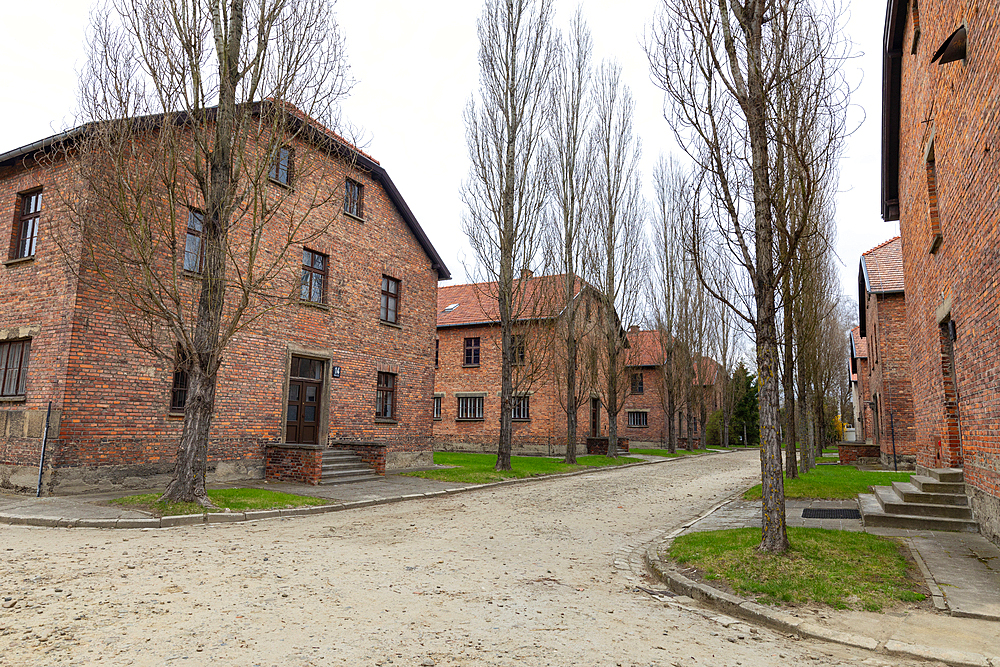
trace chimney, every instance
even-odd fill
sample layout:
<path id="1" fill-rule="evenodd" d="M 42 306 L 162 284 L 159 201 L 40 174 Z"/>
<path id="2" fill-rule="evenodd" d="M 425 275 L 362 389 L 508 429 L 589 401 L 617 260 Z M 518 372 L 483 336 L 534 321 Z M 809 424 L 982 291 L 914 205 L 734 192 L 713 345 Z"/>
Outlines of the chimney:
<path id="1" fill-rule="evenodd" d="M 521 279 L 524 280 L 528 279 L 533 278 L 534 275 L 532 270 L 525 268 L 521 272 Z"/>
<path id="2" fill-rule="evenodd" d="M 628 332 L 629 333 L 634 333 L 639 332 L 640 329 L 638 325 L 633 324 L 629 327 Z"/>

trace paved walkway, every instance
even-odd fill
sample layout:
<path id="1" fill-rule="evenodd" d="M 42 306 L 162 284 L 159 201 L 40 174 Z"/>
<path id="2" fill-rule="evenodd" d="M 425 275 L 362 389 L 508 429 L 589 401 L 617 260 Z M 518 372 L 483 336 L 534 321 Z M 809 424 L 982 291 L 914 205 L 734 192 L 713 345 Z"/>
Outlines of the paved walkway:
<path id="1" fill-rule="evenodd" d="M 830 612 L 815 620 L 832 632 L 831 639 L 854 632 L 867 636 L 876 646 L 900 648 L 901 653 L 918 656 L 921 649 L 931 651 L 926 657 L 957 665 L 1000 667 L 1000 575 L 1000 549 L 978 534 L 872 528 L 867 532 L 903 538 L 910 547 L 942 614 L 867 614 L 860 612 Z M 165 527 L 190 523 L 260 519 L 339 510 L 454 493 L 483 486 L 466 486 L 392 474 L 378 481 L 323 487 L 285 483 L 250 482 L 246 485 L 330 499 L 329 506 L 228 514 L 195 515 L 184 521 L 152 518 L 144 512 L 120 509 L 105 503 L 120 493 L 38 498 L 0 494 L 0 523 L 72 527 Z M 760 527 L 760 503 L 732 499 L 679 532 L 688 532 L 740 527 Z M 786 501 L 786 525 L 864 531 L 858 519 L 804 519 L 801 511 L 806 508 L 857 508 L 856 501 L 790 501 Z M 501 484 L 541 481 L 537 478 L 530 480 L 510 480 Z M 679 460 L 654 458 L 659 464 Z M 593 469 L 581 474 L 595 474 Z"/>

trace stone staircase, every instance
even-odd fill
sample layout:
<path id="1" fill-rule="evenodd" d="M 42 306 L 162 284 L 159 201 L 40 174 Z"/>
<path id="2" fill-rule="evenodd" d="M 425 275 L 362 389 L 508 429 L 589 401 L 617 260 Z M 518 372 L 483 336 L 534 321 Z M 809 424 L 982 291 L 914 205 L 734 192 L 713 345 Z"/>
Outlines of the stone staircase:
<path id="1" fill-rule="evenodd" d="M 364 462 L 354 451 L 325 449 L 322 458 L 322 471 L 319 484 L 324 485 L 340 484 L 369 481 L 381 481 L 385 479 Z"/>
<path id="2" fill-rule="evenodd" d="M 893 482 L 891 486 L 873 486 L 874 494 L 859 494 L 859 503 L 864 525 L 869 526 L 911 529 L 971 532 L 979 532 L 978 524 L 974 520 L 968 498 L 965 494 L 964 475 L 961 469 L 950 468 L 930 469 L 918 466 L 916 474 L 910 476 L 910 482 Z"/>

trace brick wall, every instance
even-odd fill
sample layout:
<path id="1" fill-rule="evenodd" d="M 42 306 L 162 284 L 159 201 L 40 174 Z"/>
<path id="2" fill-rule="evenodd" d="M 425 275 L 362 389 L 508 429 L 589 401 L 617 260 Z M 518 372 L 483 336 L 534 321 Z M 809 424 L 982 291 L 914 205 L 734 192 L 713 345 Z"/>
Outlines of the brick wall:
<path id="1" fill-rule="evenodd" d="M 869 393 L 866 399 L 872 401 L 872 395 L 876 396 L 878 411 L 871 410 L 874 429 L 870 432 L 880 449 L 883 463 L 892 464 L 894 438 L 897 461 L 916 462 L 916 444 L 909 362 L 909 349 L 906 334 L 906 302 L 903 294 L 867 294 L 866 316 L 869 370 Z"/>
<path id="2" fill-rule="evenodd" d="M 308 448 L 285 446 L 271 446 L 266 448 L 265 459 L 265 479 L 273 481 L 296 482 L 318 486 L 322 472 L 322 450 L 317 448 Z"/>
<path id="3" fill-rule="evenodd" d="M 975 500 L 979 497 L 1000 498 L 1000 329 L 1000 304 L 995 296 L 1000 279 L 1000 218 L 996 201 L 1000 200 L 1000 101 L 994 83 L 1000 74 L 1000 54 L 995 47 L 1000 39 L 1000 11 L 995 3 L 953 0 L 920 6 L 921 35 L 914 55 L 909 54 L 915 32 L 911 16 L 903 36 L 904 50 L 901 67 L 900 156 L 899 204 L 907 300 L 907 337 L 909 341 L 915 421 L 917 464 L 929 467 L 964 465 L 966 483 L 974 488 L 973 506 L 986 534 L 1000 534 L 1000 517 L 996 503 Z M 964 24 L 969 34 L 967 60 L 940 65 L 930 62 L 932 54 L 955 29 Z M 931 200 L 925 158 L 932 141 L 936 175 L 936 205 L 941 236 L 941 245 L 932 252 Z M 940 327 L 953 319 L 957 332 L 954 351 L 956 386 L 950 386 L 946 333 Z"/>

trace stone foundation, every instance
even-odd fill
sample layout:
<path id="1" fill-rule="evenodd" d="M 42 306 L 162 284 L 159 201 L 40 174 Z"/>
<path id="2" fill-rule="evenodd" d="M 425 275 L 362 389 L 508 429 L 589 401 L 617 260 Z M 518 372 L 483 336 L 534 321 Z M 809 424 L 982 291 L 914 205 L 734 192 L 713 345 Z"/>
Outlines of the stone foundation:
<path id="1" fill-rule="evenodd" d="M 966 492 L 970 499 L 974 517 L 979 524 L 981 534 L 1000 547 L 1000 499 L 966 483 Z"/>

